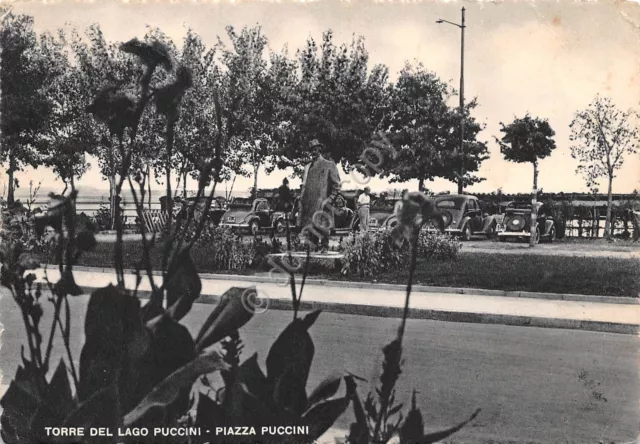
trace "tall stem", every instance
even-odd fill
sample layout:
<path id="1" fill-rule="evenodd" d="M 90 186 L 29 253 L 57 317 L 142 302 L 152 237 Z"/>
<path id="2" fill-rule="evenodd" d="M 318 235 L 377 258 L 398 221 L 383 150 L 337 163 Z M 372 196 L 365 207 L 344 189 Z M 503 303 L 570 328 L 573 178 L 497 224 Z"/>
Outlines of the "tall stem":
<path id="1" fill-rule="evenodd" d="M 400 326 L 398 330 L 398 338 L 401 344 L 403 339 L 406 327 L 406 321 L 408 317 L 409 313 L 409 307 L 413 281 L 417 264 L 418 241 L 419 231 L 417 229 L 412 238 L 412 244 L 411 261 L 410 265 L 408 283 L 407 282 L 405 301 L 402 320 Z"/>

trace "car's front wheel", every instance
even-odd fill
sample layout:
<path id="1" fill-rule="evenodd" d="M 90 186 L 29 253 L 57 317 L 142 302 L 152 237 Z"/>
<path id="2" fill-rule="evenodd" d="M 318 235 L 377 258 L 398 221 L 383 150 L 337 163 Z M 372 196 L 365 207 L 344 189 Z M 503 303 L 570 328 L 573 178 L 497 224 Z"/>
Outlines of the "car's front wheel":
<path id="1" fill-rule="evenodd" d="M 541 236 L 540 229 L 538 228 L 536 228 L 535 237 L 535 244 L 539 244 Z"/>
<path id="2" fill-rule="evenodd" d="M 259 224 L 257 220 L 254 220 L 250 222 L 249 226 L 249 230 L 252 235 L 257 235 L 259 231 Z"/>
<path id="3" fill-rule="evenodd" d="M 472 238 L 472 233 L 470 224 L 466 224 L 462 232 L 462 240 L 465 241 L 470 241 Z"/>
<path id="4" fill-rule="evenodd" d="M 549 242 L 552 243 L 556 240 L 557 235 L 556 234 L 556 230 L 555 226 L 553 226 L 550 231 L 549 236 Z"/>
<path id="5" fill-rule="evenodd" d="M 286 230 L 286 227 L 284 221 L 281 219 L 280 219 L 276 221 L 274 228 L 277 234 L 284 234 Z"/>

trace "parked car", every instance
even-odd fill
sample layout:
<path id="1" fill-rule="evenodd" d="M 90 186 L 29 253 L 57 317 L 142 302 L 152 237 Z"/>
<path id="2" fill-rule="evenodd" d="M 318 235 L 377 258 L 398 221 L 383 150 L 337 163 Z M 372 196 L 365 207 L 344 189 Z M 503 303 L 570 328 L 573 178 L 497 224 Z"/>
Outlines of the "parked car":
<path id="1" fill-rule="evenodd" d="M 376 230 L 389 227 L 392 228 L 398 223 L 395 213 L 395 206 L 399 199 L 387 200 L 377 199 L 372 202 L 370 207 L 369 230 Z M 360 228 L 360 220 L 358 214 L 356 213 L 353 220 L 352 229 L 357 232 Z"/>
<path id="2" fill-rule="evenodd" d="M 176 207 L 179 208 L 179 212 L 186 212 L 193 205 L 197 205 L 194 213 L 198 219 L 205 208 L 207 197 L 203 196 L 199 198 L 193 197 L 189 197 L 185 200 L 180 200 L 176 202 Z M 224 200 L 216 199 L 212 200 L 208 213 L 208 219 L 213 225 L 218 226 L 226 210 L 224 203 Z"/>
<path id="3" fill-rule="evenodd" d="M 241 198 L 236 198 L 231 203 L 228 209 L 222 217 L 221 226 L 242 230 L 247 230 L 252 234 L 257 234 L 260 230 L 273 229 L 273 211 L 267 199 L 261 198 L 253 200 Z"/>
<path id="4" fill-rule="evenodd" d="M 513 208 L 516 202 L 512 201 L 504 201 L 493 205 L 495 206 L 493 207 L 495 215 L 493 214 L 496 221 L 498 227 L 503 223 L 505 215 L 508 209 Z"/>
<path id="5" fill-rule="evenodd" d="M 507 208 L 503 222 L 500 226 L 497 234 L 500 241 L 505 242 L 508 238 L 523 239 L 527 239 L 530 237 L 532 206 L 530 203 L 514 203 L 511 207 Z M 552 243 L 556 238 L 556 228 L 554 219 L 542 203 L 537 203 L 536 235 L 535 243 L 539 243 L 541 239 L 545 239 Z"/>
<path id="6" fill-rule="evenodd" d="M 342 195 L 338 195 L 333 204 L 333 208 L 328 208 L 327 212 L 333 212 L 334 227 L 332 229 L 332 234 L 338 231 L 343 231 L 352 229 L 354 218 L 354 211 L 350 208 L 349 208 L 347 199 Z M 296 198 L 292 212 L 286 213 L 280 211 L 273 213 L 273 225 L 276 232 L 280 234 L 284 233 L 286 229 L 285 221 L 285 217 L 289 217 L 289 226 L 293 229 L 301 229 L 305 227 L 296 227 L 297 216 L 297 212 L 299 209 L 299 198 Z"/>
<path id="7" fill-rule="evenodd" d="M 455 236 L 459 236 L 466 241 L 471 240 L 472 236 L 481 235 L 489 238 L 493 236 L 496 231 L 497 223 L 494 216 L 482 212 L 478 198 L 470 195 L 443 195 L 435 197 L 436 207 L 441 213 L 444 224 L 444 231 Z M 432 232 L 437 230 L 432 224 L 427 229 Z"/>
<path id="8" fill-rule="evenodd" d="M 277 211 L 273 213 L 272 217 L 274 230 L 279 234 L 284 234 L 286 231 L 286 221 L 287 219 L 290 229 L 295 228 L 298 209 L 299 209 L 299 197 L 296 197 L 294 201 L 292 206 L 291 211 Z"/>

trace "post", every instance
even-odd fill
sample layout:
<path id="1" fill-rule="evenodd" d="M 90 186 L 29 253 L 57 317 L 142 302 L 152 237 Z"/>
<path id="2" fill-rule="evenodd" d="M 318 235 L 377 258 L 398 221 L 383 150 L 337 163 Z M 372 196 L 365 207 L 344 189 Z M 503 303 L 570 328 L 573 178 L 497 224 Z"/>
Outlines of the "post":
<path id="1" fill-rule="evenodd" d="M 532 194 L 532 207 L 530 229 L 530 240 L 529 247 L 535 247 L 535 242 L 537 227 L 537 199 L 538 185 L 537 181 L 538 175 L 538 166 L 537 161 L 533 162 L 534 174 L 534 182 Z"/>
<path id="2" fill-rule="evenodd" d="M 462 6 L 461 13 L 461 60 L 460 83 L 460 105 L 461 127 L 461 137 L 460 144 L 461 160 L 459 176 L 458 190 L 458 194 L 462 194 L 464 187 L 464 162 L 465 156 L 464 147 L 465 127 L 464 104 L 464 43 L 465 21 L 465 8 Z"/>

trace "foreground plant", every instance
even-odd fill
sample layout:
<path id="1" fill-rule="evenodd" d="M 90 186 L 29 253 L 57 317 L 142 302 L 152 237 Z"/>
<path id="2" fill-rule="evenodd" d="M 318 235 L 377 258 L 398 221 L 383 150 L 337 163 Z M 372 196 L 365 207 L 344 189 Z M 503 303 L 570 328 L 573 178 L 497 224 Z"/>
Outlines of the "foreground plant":
<path id="1" fill-rule="evenodd" d="M 399 223 L 394 232 L 398 245 L 407 242 L 411 245 L 411 260 L 403 316 L 395 339 L 383 348 L 384 357 L 379 385 L 375 388 L 375 395 L 369 392 L 363 404 L 355 388 L 351 390 L 355 421 L 350 427 L 348 438 L 349 444 L 385 444 L 396 440 L 403 444 L 422 444 L 437 443 L 458 431 L 475 418 L 481 410 L 476 410 L 468 419 L 451 428 L 433 433 L 425 433 L 422 414 L 416 403 L 416 392 L 414 391 L 411 402 L 411 408 L 405 417 L 402 412 L 403 404 L 396 403 L 395 388 L 402 371 L 403 359 L 403 343 L 409 311 L 409 305 L 420 242 L 420 232 L 424 224 L 432 222 L 437 226 L 443 227 L 444 221 L 434 202 L 421 193 L 410 193 L 402 202 L 396 213 Z M 354 385 L 353 381 L 348 381 Z"/>

